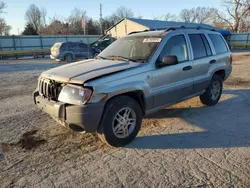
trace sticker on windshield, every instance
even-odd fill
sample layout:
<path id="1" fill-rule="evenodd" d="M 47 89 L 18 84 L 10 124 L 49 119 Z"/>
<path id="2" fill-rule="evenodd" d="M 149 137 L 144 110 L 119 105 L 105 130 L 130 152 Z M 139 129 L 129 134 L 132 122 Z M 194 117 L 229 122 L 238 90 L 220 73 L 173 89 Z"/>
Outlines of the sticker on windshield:
<path id="1" fill-rule="evenodd" d="M 154 43 L 152 42 L 158 43 L 163 39 L 159 38 L 146 38 L 142 41 L 145 43 Z"/>

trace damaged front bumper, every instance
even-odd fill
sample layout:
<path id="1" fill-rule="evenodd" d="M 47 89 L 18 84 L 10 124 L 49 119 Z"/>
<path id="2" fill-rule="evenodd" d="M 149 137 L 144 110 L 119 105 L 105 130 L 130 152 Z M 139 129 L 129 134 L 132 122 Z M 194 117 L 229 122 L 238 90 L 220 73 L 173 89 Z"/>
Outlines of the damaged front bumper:
<path id="1" fill-rule="evenodd" d="M 39 95 L 39 91 L 35 91 L 33 95 L 34 99 L 34 103 L 42 110 L 47 113 L 55 119 L 64 126 L 69 127 L 74 126 L 78 126 L 83 130 L 87 132 L 96 132 L 100 122 L 102 115 L 104 107 L 104 103 L 101 102 L 93 104 L 85 104 L 84 106 L 80 106 L 63 103 L 50 100 Z"/>

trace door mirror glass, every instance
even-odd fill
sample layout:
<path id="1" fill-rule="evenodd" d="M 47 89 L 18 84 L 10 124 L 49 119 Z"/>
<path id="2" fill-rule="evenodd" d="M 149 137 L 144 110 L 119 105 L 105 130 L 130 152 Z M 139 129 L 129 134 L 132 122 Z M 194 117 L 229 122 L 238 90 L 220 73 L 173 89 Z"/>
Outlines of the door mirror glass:
<path id="1" fill-rule="evenodd" d="M 164 56 L 162 60 L 163 61 L 159 61 L 158 66 L 158 67 L 162 67 L 172 65 L 178 64 L 178 61 L 177 56 L 171 55 L 167 55 L 169 56 Z"/>

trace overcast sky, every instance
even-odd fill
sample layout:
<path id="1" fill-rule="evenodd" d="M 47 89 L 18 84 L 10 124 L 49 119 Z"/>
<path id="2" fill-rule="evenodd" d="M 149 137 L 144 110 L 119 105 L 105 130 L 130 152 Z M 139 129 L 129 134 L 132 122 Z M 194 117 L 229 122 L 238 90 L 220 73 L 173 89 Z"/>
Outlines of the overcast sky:
<path id="1" fill-rule="evenodd" d="M 207 6 L 211 7 L 220 8 L 220 0 L 154 0 L 150 1 L 142 0 L 128 0 L 124 1 L 118 0 L 107 0 L 103 1 L 93 0 L 36 0 L 4 0 L 7 5 L 6 13 L 2 16 L 4 16 L 8 24 L 12 26 L 11 34 L 18 34 L 18 28 L 21 33 L 23 31 L 25 23 L 24 15 L 26 10 L 30 4 L 35 4 L 39 7 L 44 7 L 47 11 L 47 17 L 51 18 L 55 16 L 62 18 L 66 18 L 74 7 L 86 10 L 88 16 L 98 20 L 99 16 L 99 4 L 102 3 L 103 7 L 103 17 L 107 16 L 116 10 L 116 8 L 120 6 L 124 6 L 131 9 L 135 14 L 135 16 L 143 16 L 143 18 L 152 18 L 169 12 L 178 14 L 181 9 L 186 8 L 191 8 L 199 6 Z"/>

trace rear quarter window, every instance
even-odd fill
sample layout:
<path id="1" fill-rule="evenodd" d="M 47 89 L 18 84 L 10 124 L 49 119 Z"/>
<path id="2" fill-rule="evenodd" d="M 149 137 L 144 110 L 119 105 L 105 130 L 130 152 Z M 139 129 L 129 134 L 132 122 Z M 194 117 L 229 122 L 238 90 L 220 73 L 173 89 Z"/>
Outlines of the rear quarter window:
<path id="1" fill-rule="evenodd" d="M 221 35 L 215 34 L 208 34 L 208 35 L 211 40 L 215 50 L 216 54 L 220 54 L 223 53 L 228 52 L 228 49 L 226 44 Z"/>

